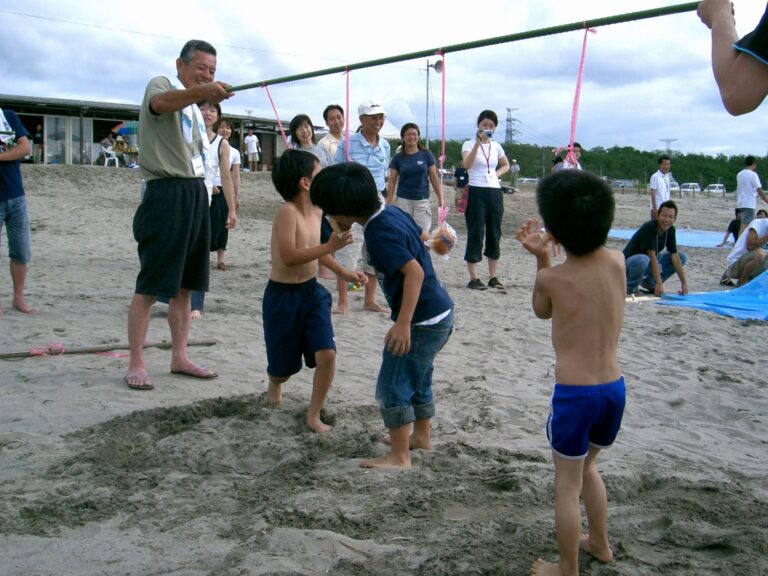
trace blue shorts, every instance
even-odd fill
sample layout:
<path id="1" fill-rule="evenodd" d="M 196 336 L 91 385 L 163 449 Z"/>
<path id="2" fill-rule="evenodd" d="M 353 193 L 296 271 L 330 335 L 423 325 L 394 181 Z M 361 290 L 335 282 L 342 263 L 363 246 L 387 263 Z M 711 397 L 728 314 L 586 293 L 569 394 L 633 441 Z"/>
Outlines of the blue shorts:
<path id="1" fill-rule="evenodd" d="M 298 284 L 287 284 L 269 280 L 264 294 L 262 312 L 268 364 L 267 371 L 271 377 L 288 377 L 300 371 L 302 367 L 302 354 L 307 367 L 312 368 L 316 366 L 315 353 L 322 350 L 336 350 L 331 317 L 332 298 L 328 290 L 314 279 Z"/>
<path id="2" fill-rule="evenodd" d="M 417 420 L 431 419 L 435 413 L 432 391 L 432 379 L 434 358 L 447 342 L 453 328 L 454 315 L 452 310 L 448 315 L 435 325 L 411 325 L 411 347 L 409 352 L 403 356 L 394 356 L 385 348 L 383 352 L 382 364 L 377 380 L 376 395 L 385 426 L 389 429 L 397 428 Z"/>
<path id="3" fill-rule="evenodd" d="M 619 431 L 625 405 L 625 386 L 623 376 L 614 382 L 600 385 L 569 385 L 555 384 L 551 402 L 551 412 L 547 425 L 547 434 L 552 450 L 560 456 L 567 459 L 582 459 L 586 457 L 590 445 L 597 448 L 605 448 L 613 443 Z"/>
<path id="4" fill-rule="evenodd" d="M 7 231 L 8 243 L 8 250 L 9 258 L 14 262 L 22 264 L 27 264 L 31 259 L 30 224 L 24 195 L 13 198 L 0 201 L 0 233 L 4 225 Z"/>

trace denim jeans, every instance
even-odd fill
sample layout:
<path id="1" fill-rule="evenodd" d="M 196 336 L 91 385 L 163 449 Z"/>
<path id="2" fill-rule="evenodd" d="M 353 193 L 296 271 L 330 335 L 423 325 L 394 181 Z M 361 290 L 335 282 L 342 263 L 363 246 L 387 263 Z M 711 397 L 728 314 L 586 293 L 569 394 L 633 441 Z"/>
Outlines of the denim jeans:
<path id="1" fill-rule="evenodd" d="M 0 201 L 0 234 L 4 225 L 6 226 L 8 241 L 8 248 L 9 258 L 13 261 L 22 264 L 27 264 L 31 259 L 30 225 L 28 215 L 25 198 L 23 195 L 18 197 Z"/>
<path id="2" fill-rule="evenodd" d="M 436 356 L 446 343 L 452 331 L 454 315 L 452 310 L 449 315 L 434 325 L 411 325 L 411 347 L 408 353 L 403 356 L 394 356 L 385 348 L 383 352 L 382 363 L 377 382 L 376 395 L 385 426 L 389 429 L 399 428 L 416 420 L 431 419 L 435 413 L 432 391 L 433 362 Z"/>
<path id="3" fill-rule="evenodd" d="M 647 254 L 636 254 L 626 259 L 625 263 L 627 283 L 627 294 L 632 294 L 637 290 L 641 283 L 651 289 L 655 289 L 656 283 L 651 273 L 650 258 Z M 661 275 L 662 283 L 670 277 L 676 272 L 672 263 L 671 255 L 665 251 L 658 259 Z M 687 261 L 687 255 L 683 252 L 677 252 L 683 266 Z"/>

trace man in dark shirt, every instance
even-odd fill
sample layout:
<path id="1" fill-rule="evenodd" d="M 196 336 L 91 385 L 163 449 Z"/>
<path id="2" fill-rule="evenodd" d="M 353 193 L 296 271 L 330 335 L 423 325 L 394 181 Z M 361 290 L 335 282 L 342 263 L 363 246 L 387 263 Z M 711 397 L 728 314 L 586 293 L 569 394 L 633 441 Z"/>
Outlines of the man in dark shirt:
<path id="1" fill-rule="evenodd" d="M 681 283 L 680 294 L 688 294 L 687 282 L 683 267 L 687 260 L 686 254 L 677 250 L 674 224 L 678 210 L 675 203 L 670 200 L 660 204 L 657 219 L 647 221 L 634 234 L 623 250 L 627 277 L 627 294 L 632 295 L 640 288 L 659 297 L 664 293 L 663 284 L 673 273 L 677 273 Z M 666 249 L 665 254 L 659 254 Z"/>

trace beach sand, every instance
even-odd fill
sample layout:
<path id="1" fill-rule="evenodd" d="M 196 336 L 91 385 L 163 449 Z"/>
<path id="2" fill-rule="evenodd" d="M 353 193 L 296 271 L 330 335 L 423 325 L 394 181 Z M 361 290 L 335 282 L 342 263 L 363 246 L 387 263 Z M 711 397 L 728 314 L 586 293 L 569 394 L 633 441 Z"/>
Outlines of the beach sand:
<path id="1" fill-rule="evenodd" d="M 266 174 L 244 174 L 239 228 L 230 235 L 229 271 L 213 270 L 203 319 L 192 323 L 191 339 L 215 339 L 216 345 L 191 347 L 192 358 L 221 373 L 217 380 L 203 381 L 170 375 L 168 350 L 148 349 L 147 359 L 155 391 L 129 391 L 122 381 L 128 363 L 125 349 L 108 354 L 69 354 L 0 360 L 0 551 L 1 575 L 524 575 L 537 557 L 557 559 L 553 514 L 553 469 L 544 431 L 554 374 L 549 322 L 537 320 L 529 307 L 536 262 L 514 240 L 514 230 L 536 211 L 532 188 L 507 197 L 500 274 L 505 291 L 468 291 L 462 241 L 448 260 L 436 259 L 436 269 L 456 304 L 456 327 L 435 365 L 434 451 L 413 453 L 414 468 L 405 472 L 360 471 L 359 460 L 386 452 L 374 389 L 388 317 L 361 311 L 362 292 L 351 292 L 350 315 L 334 318 L 338 350 L 336 378 L 325 411 L 335 430 L 318 436 L 303 426 L 313 373 L 306 369 L 285 384 L 283 406 L 274 410 L 264 405 L 266 363 L 261 322 L 261 299 L 268 276 L 271 219 L 280 201 Z M 616 560 L 608 567 L 582 557 L 581 573 L 597 575 L 756 575 L 768 573 L 768 417 L 768 379 L 763 361 L 766 322 L 746 321 L 646 301 L 627 304 L 619 354 L 629 396 L 620 438 L 599 460 L 609 494 L 609 527 Z M 126 317 L 139 263 L 130 225 L 138 200 L 140 175 L 133 170 L 96 167 L 24 166 L 34 253 L 28 276 L 27 299 L 37 312 L 29 317 L 12 309 L 7 266 L 0 275 L 0 353 L 23 351 L 60 341 L 66 349 L 126 342 Z M 677 227 L 723 231 L 733 210 L 733 198 L 682 198 Z M 691 291 L 716 291 L 728 249 L 686 249 Z M 618 195 L 615 227 L 638 227 L 648 216 L 646 196 Z M 151 343 L 169 339 L 164 305 L 155 305 L 148 338 Z M 463 217 L 451 213 L 448 221 L 463 235 Z M 679 288 L 675 277 L 666 288 Z"/>

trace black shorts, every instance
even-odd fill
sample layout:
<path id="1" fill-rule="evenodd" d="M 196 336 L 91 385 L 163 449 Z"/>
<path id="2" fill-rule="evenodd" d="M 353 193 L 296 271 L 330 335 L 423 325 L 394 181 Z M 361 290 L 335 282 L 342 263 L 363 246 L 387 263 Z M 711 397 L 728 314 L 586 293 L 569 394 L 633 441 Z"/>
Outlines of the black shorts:
<path id="1" fill-rule="evenodd" d="M 226 224 L 229 213 L 229 211 L 223 191 L 212 195 L 212 199 L 210 207 L 211 237 L 210 251 L 215 252 L 220 249 L 225 250 L 227 246 L 228 238 L 228 231 Z"/>
<path id="2" fill-rule="evenodd" d="M 136 281 L 135 293 L 173 298 L 177 296 L 181 288 L 200 291 L 208 291 L 209 269 L 210 223 L 207 191 L 203 179 L 168 178 L 149 181 L 142 200 L 136 211 L 133 222 L 134 237 L 138 243 L 138 252 L 141 268 Z"/>

